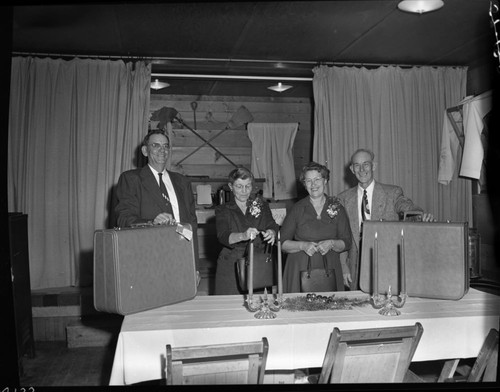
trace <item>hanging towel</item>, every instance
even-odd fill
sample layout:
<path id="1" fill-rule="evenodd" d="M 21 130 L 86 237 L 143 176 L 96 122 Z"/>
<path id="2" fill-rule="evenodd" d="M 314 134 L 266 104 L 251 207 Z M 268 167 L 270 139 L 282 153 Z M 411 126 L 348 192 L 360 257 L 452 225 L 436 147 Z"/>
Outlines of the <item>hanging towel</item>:
<path id="1" fill-rule="evenodd" d="M 197 185 L 196 187 L 197 199 L 197 204 L 200 205 L 211 205 L 212 203 L 211 189 L 212 190 L 210 183 L 206 185 Z"/>
<path id="2" fill-rule="evenodd" d="M 441 144 L 440 159 L 439 163 L 438 178 L 438 183 L 448 186 L 452 179 L 456 166 L 459 143 L 458 137 L 455 132 L 445 109 L 444 114 Z"/>
<path id="3" fill-rule="evenodd" d="M 492 100 L 491 91 L 488 91 L 469 100 L 463 104 L 463 120 L 465 139 L 460 171 L 460 175 L 476 179 L 480 179 L 484 153 L 483 145 L 481 139 L 481 135 L 485 126 L 484 122 L 484 118 L 491 109 L 492 105 Z"/>
<path id="4" fill-rule="evenodd" d="M 263 186 L 263 196 L 266 198 L 273 198 L 277 200 L 283 200 L 295 198 L 297 194 L 296 189 L 296 180 L 293 155 L 293 147 L 294 141 L 298 127 L 298 123 L 248 123 L 248 134 L 252 144 L 252 159 L 251 170 L 256 178 L 265 178 L 266 181 Z"/>

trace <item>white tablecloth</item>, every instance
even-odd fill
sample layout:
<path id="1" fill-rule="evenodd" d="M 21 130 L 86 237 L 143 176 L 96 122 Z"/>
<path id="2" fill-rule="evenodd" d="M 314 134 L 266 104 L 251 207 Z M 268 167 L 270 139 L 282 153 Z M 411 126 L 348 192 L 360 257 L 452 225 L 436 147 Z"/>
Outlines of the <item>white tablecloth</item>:
<path id="1" fill-rule="evenodd" d="M 270 343 L 266 370 L 285 370 L 312 367 L 321 367 L 330 335 L 335 326 L 342 330 L 408 325 L 420 322 L 424 331 L 413 361 L 476 357 L 490 328 L 499 328 L 500 310 L 500 297 L 472 289 L 460 301 L 408 298 L 400 316 L 382 316 L 371 306 L 357 307 L 350 310 L 337 310 L 294 312 L 283 310 L 277 313 L 277 319 L 258 320 L 244 306 L 243 296 L 201 296 L 189 301 L 129 315 L 124 318 L 116 348 L 110 383 L 116 385 L 128 384 L 165 377 L 165 361 L 166 345 L 187 346 L 252 341 L 266 337 Z M 335 295 L 359 298 L 368 296 L 361 292 L 343 292 Z"/>

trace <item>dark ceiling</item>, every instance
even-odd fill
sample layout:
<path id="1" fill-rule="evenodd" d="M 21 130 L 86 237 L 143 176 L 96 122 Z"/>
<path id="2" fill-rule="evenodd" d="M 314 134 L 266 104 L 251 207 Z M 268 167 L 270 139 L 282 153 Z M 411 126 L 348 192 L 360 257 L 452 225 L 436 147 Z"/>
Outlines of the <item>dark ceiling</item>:
<path id="1" fill-rule="evenodd" d="M 445 5 L 440 10 L 421 15 L 402 12 L 397 7 L 399 0 L 377 0 L 359 1 L 344 1 L 171 2 L 153 3 L 114 3 L 83 5 L 26 5 L 13 7 L 13 53 L 21 53 L 92 56 L 107 58 L 144 57 L 153 61 L 152 74 L 179 74 L 222 75 L 218 78 L 155 77 L 170 83 L 170 87 L 157 91 L 163 94 L 274 96 L 287 97 L 312 97 L 311 81 L 292 81 L 293 88 L 280 94 L 265 88 L 284 77 L 313 78 L 312 69 L 318 64 L 364 64 L 368 66 L 376 64 L 467 66 L 476 67 L 492 61 L 493 55 L 494 32 L 489 14 L 490 0 L 445 0 Z M 274 79 L 261 81 L 224 79 L 229 75 L 269 77 Z"/>

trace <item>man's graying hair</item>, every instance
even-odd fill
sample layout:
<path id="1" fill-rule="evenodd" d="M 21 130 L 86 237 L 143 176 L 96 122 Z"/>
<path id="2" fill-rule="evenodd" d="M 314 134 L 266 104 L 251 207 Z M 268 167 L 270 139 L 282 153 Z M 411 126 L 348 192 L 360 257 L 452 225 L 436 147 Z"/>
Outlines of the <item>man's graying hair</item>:
<path id="1" fill-rule="evenodd" d="M 164 130 L 160 129 L 153 129 L 145 136 L 141 144 L 141 146 L 147 146 L 149 142 L 150 137 L 155 134 L 159 134 L 164 136 L 168 139 L 167 140 L 170 147 L 170 140 L 167 134 Z"/>
<path id="2" fill-rule="evenodd" d="M 361 153 L 359 152 L 364 152 L 369 154 L 372 161 L 373 163 L 375 155 L 372 150 L 361 148 L 359 149 L 357 149 L 351 156 L 350 163 L 353 164 L 353 160 L 356 154 Z"/>

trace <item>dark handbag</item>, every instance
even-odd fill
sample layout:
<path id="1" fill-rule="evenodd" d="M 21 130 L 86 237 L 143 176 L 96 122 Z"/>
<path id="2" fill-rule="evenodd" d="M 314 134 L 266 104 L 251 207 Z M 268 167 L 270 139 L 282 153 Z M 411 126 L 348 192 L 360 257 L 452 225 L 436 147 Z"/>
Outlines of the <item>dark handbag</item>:
<path id="1" fill-rule="evenodd" d="M 326 256 L 323 256 L 324 269 L 311 269 L 311 256 L 308 260 L 307 271 L 300 271 L 300 276 L 301 292 L 328 292 L 337 290 L 336 284 L 336 280 L 335 271 L 327 268 L 327 260 Z"/>
<path id="2" fill-rule="evenodd" d="M 253 289 L 261 289 L 267 287 L 271 287 L 274 283 L 273 274 L 274 276 L 274 265 L 272 255 L 272 246 L 268 244 L 265 245 L 264 252 L 254 252 L 253 249 L 254 246 L 253 241 L 250 241 L 247 247 L 246 256 L 237 260 L 236 266 L 240 288 L 246 291 L 248 290 L 248 270 L 250 257 L 253 255 Z"/>

